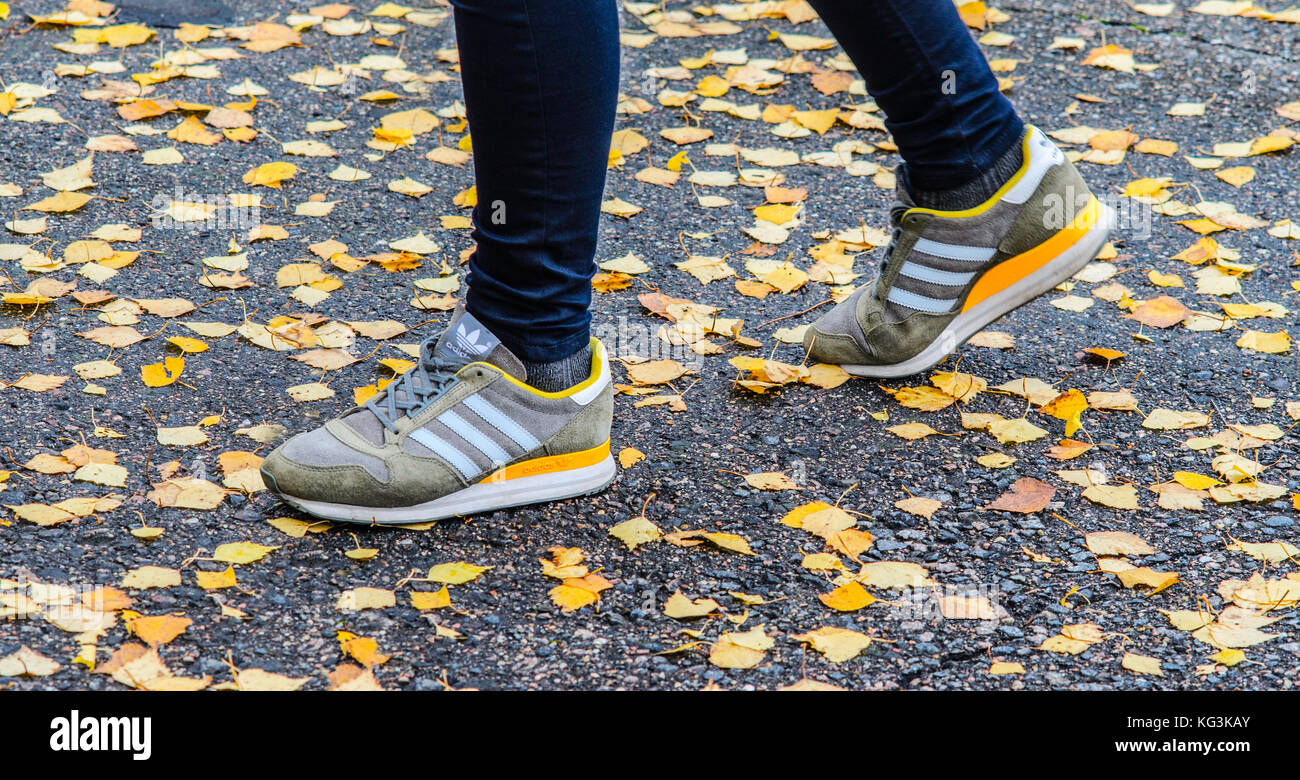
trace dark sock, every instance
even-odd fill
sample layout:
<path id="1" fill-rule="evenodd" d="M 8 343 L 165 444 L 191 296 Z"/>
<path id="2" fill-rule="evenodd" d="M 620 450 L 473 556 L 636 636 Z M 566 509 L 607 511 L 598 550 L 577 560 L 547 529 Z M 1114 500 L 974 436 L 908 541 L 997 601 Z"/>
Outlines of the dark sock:
<path id="1" fill-rule="evenodd" d="M 527 382 L 534 387 L 545 392 L 558 392 L 569 388 L 587 379 L 591 374 L 592 353 L 589 345 L 584 345 L 579 351 L 558 361 L 543 362 L 521 361 L 526 371 Z"/>
<path id="2" fill-rule="evenodd" d="M 1023 135 L 987 170 L 982 172 L 973 180 L 952 189 L 940 190 L 922 190 L 914 188 L 907 182 L 906 165 L 903 166 L 902 182 L 906 191 L 916 205 L 921 207 L 947 211 L 970 209 L 980 205 L 986 201 L 1019 170 L 1023 163 Z"/>

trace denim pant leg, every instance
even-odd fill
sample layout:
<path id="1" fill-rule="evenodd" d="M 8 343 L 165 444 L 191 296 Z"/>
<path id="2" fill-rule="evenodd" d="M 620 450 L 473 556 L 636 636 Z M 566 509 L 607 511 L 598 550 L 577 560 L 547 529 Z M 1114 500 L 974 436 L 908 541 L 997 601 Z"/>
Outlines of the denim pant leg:
<path id="1" fill-rule="evenodd" d="M 618 18 L 614 0 L 452 0 L 464 93 L 473 150 L 478 202 L 474 212 L 476 251 L 469 261 L 467 308 L 522 359 L 539 362 L 562 359 L 584 347 L 589 337 L 591 285 L 600 212 L 619 81 Z"/>
<path id="2" fill-rule="evenodd" d="M 919 189 L 942 190 L 966 184 L 984 171 L 1020 137 L 1024 126 L 1009 101 L 999 92 L 995 78 L 951 0 L 809 0 L 866 80 L 868 90 L 886 115 L 886 123 L 905 162 L 910 183 Z"/>

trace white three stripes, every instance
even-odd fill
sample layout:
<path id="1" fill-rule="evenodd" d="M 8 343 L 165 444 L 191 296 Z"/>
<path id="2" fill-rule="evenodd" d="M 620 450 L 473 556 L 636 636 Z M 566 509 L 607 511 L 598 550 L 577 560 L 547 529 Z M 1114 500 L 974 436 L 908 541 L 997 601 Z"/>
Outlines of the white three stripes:
<path id="1" fill-rule="evenodd" d="M 975 276 L 974 272 L 961 273 L 942 270 L 933 268 L 909 261 L 900 268 L 900 274 L 920 281 L 947 286 L 955 286 L 960 287 L 966 284 Z"/>
<path id="2" fill-rule="evenodd" d="M 440 415 L 436 419 L 457 434 L 469 444 L 482 452 L 497 466 L 503 465 L 511 459 L 504 450 L 491 439 L 452 411 L 448 410 Z"/>
<path id="3" fill-rule="evenodd" d="M 996 249 L 943 243 L 924 238 L 918 238 L 913 248 L 915 252 L 955 261 L 981 264 L 995 257 Z M 975 272 L 954 272 L 930 267 L 908 259 L 899 270 L 899 274 L 923 282 L 952 287 L 963 287 L 975 277 Z M 957 299 L 938 299 L 901 289 L 895 286 L 889 292 L 887 300 L 901 306 L 929 313 L 945 313 L 951 311 Z"/>
<path id="4" fill-rule="evenodd" d="M 937 314 L 950 312 L 956 299 L 943 300 L 935 299 L 895 287 L 888 293 L 887 300 L 896 304 L 919 311 Z"/>
<path id="5" fill-rule="evenodd" d="M 948 244 L 923 238 L 918 238 L 914 246 L 914 251 L 947 259 L 977 263 L 982 263 L 992 259 L 996 252 L 995 248 L 976 247 L 972 246 Z"/>
<path id="6" fill-rule="evenodd" d="M 467 480 L 477 475 L 480 471 L 473 461 L 449 443 L 424 428 L 419 428 L 412 431 L 409 436 L 449 463 Z"/>
<path id="7" fill-rule="evenodd" d="M 540 446 L 540 442 L 517 422 L 479 395 L 473 395 L 466 398 L 462 403 L 481 418 L 519 445 L 526 452 L 530 452 Z"/>

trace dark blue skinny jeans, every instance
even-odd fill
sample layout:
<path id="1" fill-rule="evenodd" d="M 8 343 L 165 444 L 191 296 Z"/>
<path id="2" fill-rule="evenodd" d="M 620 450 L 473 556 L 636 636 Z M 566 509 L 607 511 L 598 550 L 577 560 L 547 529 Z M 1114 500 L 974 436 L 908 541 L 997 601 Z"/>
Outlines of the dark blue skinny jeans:
<path id="1" fill-rule="evenodd" d="M 473 147 L 478 203 L 474 211 L 476 250 L 470 261 L 466 307 L 522 359 L 539 362 L 561 359 L 579 350 L 589 339 L 591 279 L 619 77 L 619 20 L 615 0 L 452 0 L 466 106 Z M 867 82 L 905 163 L 911 187 L 929 190 L 949 189 L 972 180 L 1017 141 L 1024 128 L 950 0 L 809 0 Z"/>

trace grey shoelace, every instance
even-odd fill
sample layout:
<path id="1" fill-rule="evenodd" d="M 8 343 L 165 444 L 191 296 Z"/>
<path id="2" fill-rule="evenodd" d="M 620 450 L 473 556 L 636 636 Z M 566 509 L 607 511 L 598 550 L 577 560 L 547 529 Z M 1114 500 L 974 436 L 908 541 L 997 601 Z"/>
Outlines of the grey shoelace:
<path id="1" fill-rule="evenodd" d="M 468 363 L 467 359 L 434 354 L 435 341 L 431 339 L 422 344 L 420 358 L 416 365 L 366 402 L 364 406 L 374 413 L 384 426 L 395 433 L 397 432 L 396 421 L 403 416 L 413 415 L 445 391 L 456 379 L 456 372 Z"/>
<path id="2" fill-rule="evenodd" d="M 897 242 L 902 234 L 901 218 L 910 206 L 896 199 L 890 207 L 889 216 L 892 227 L 891 237 L 886 247 L 883 259 L 880 266 L 880 273 L 879 278 L 883 280 L 887 273 Z"/>

